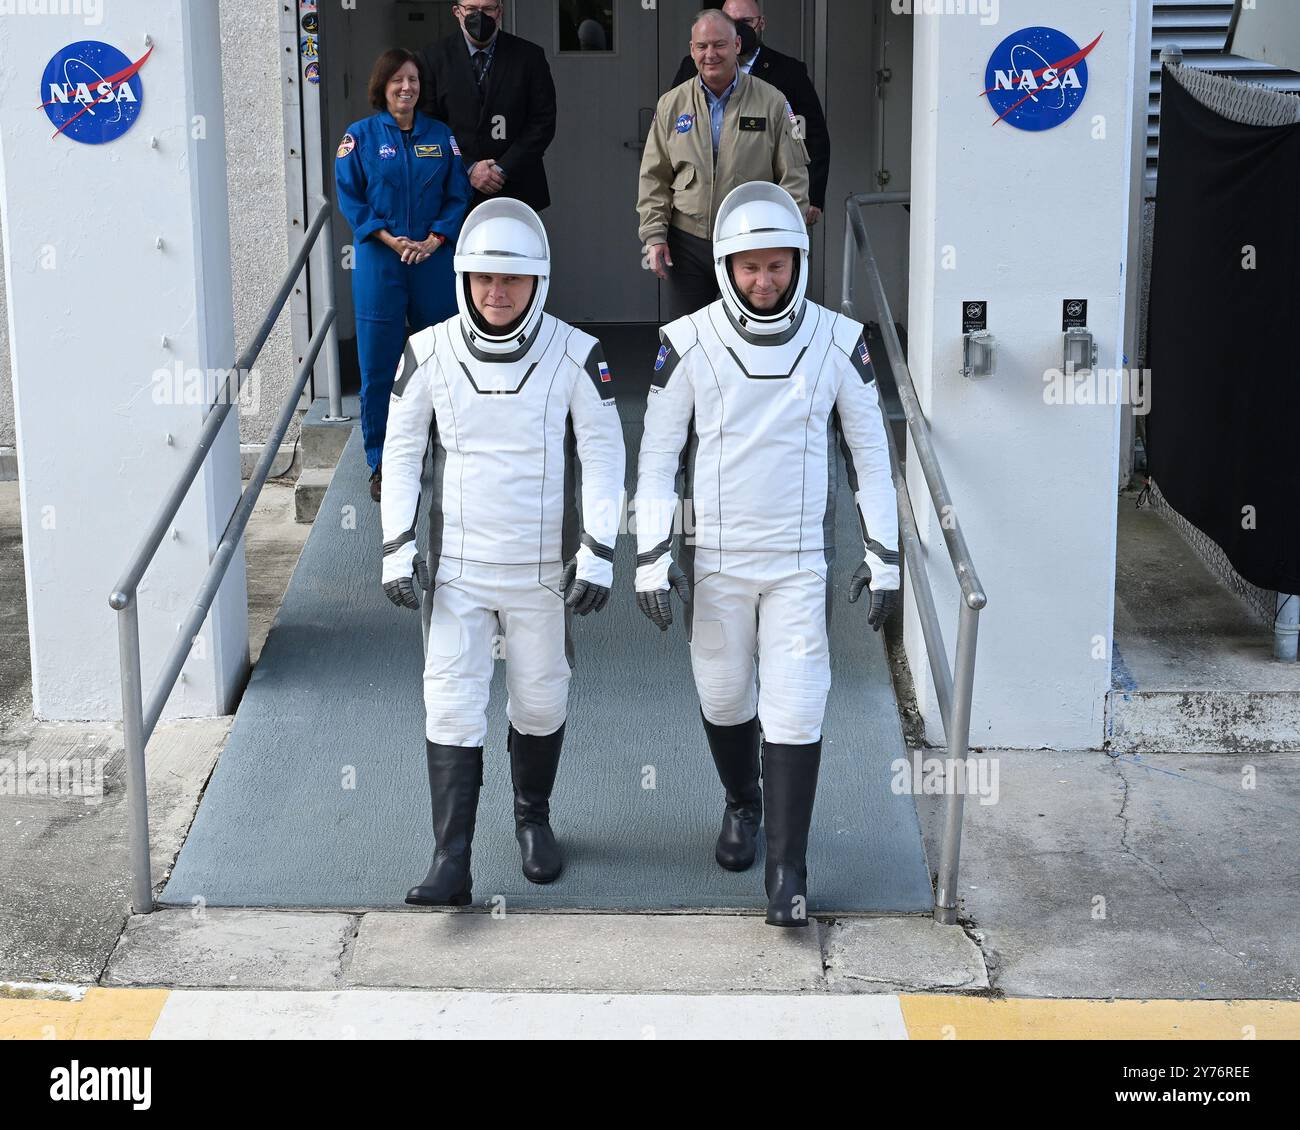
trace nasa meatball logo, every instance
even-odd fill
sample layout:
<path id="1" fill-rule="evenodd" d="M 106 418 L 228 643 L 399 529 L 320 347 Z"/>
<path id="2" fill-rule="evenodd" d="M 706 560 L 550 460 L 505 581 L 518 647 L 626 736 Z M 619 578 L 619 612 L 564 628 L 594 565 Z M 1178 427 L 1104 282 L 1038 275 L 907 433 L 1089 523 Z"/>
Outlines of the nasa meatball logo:
<path id="1" fill-rule="evenodd" d="M 396 158 L 397 154 L 396 148 L 390 144 L 386 143 L 380 146 L 378 153 L 381 160 L 390 160 Z"/>
<path id="2" fill-rule="evenodd" d="M 661 345 L 656 357 L 654 365 L 654 371 L 658 372 L 663 368 L 670 354 L 670 348 L 666 345 Z"/>
<path id="3" fill-rule="evenodd" d="M 142 107 L 143 89 L 139 73 L 152 53 L 152 46 L 139 60 L 133 61 L 117 48 L 99 41 L 79 41 L 64 47 L 48 62 L 41 80 L 40 105 L 56 128 L 55 137 L 62 135 L 85 144 L 104 144 L 118 139 L 128 131 L 138 118 Z"/>
<path id="4" fill-rule="evenodd" d="M 692 129 L 694 122 L 694 116 L 689 113 L 683 113 L 677 120 L 675 127 L 677 133 L 684 134 L 688 132 Z"/>
<path id="5" fill-rule="evenodd" d="M 1016 128 L 1029 131 L 1042 131 L 1061 125 L 1075 113 L 1084 100 L 1088 84 L 1087 57 L 1101 39 L 1101 34 L 1083 49 L 1069 36 L 1053 28 L 1036 26 L 1023 28 L 1004 39 L 991 54 L 986 70 L 984 94 L 997 115 L 993 124 L 1004 121 Z"/>

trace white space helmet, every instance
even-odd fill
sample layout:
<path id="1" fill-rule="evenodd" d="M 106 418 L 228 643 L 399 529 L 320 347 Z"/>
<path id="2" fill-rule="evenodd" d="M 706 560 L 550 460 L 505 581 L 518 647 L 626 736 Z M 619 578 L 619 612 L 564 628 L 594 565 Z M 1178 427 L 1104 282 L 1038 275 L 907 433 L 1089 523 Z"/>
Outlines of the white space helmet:
<path id="1" fill-rule="evenodd" d="M 516 350 L 529 339 L 541 321 L 549 287 L 550 251 L 545 227 L 536 212 L 522 201 L 510 198 L 498 198 L 483 202 L 469 213 L 462 227 L 454 257 L 457 303 L 464 328 L 472 345 L 482 352 L 505 354 Z M 474 305 L 469 288 L 470 273 L 508 274 L 538 277 L 531 300 L 524 314 L 507 327 L 494 327 L 481 316 Z"/>
<path id="2" fill-rule="evenodd" d="M 793 326 L 802 312 L 807 288 L 809 241 L 803 215 L 789 193 L 777 184 L 754 181 L 739 186 L 730 192 L 719 209 L 714 232 L 714 263 L 721 297 L 731 317 L 743 329 L 756 335 L 775 335 Z M 728 259 L 732 254 L 755 249 L 785 247 L 796 249 L 792 282 L 783 300 L 772 311 L 759 311 L 752 307 L 736 289 Z"/>

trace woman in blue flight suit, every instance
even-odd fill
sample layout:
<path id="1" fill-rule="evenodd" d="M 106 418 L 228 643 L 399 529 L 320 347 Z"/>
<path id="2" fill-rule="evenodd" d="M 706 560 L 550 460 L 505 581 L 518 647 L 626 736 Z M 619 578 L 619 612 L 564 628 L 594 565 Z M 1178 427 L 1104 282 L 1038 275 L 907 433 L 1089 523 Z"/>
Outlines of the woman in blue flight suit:
<path id="1" fill-rule="evenodd" d="M 353 229 L 355 252 L 353 288 L 361 380 L 361 424 L 367 460 L 371 470 L 371 496 L 379 501 L 382 455 L 390 394 L 408 336 L 456 314 L 453 251 L 472 191 L 455 138 L 446 124 L 419 111 L 421 77 L 417 55 L 402 49 L 392 49 L 379 56 L 369 82 L 370 102 L 379 112 L 350 126 L 339 146 L 335 165 L 339 207 Z"/>

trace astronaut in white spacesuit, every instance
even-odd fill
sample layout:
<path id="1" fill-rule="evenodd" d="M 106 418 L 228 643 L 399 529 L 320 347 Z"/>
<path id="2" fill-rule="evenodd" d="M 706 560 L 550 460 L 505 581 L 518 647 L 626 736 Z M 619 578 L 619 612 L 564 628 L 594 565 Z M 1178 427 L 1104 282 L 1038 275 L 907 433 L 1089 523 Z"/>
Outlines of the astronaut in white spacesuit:
<path id="1" fill-rule="evenodd" d="M 563 740 L 572 660 L 567 616 L 600 610 L 609 597 L 625 470 L 624 443 L 608 365 L 598 340 L 544 313 L 550 270 L 550 248 L 542 221 L 526 203 L 501 197 L 481 204 L 464 223 L 454 257 L 459 314 L 410 337 L 392 394 L 384 457 L 382 583 L 397 605 L 419 609 L 422 591 L 432 588 L 424 682 L 427 763 L 436 847 L 428 874 L 405 898 L 416 905 L 466 905 L 471 899 L 470 856 L 482 770 L 487 708 L 494 658 L 504 648 L 515 821 L 525 877 L 536 883 L 557 878 L 563 864 L 549 821 L 549 803 Z M 433 446 L 429 563 L 418 555 L 415 536 L 425 452 Z"/>
<path id="2" fill-rule="evenodd" d="M 730 192 L 715 223 L 714 256 L 721 298 L 663 328 L 648 401 L 636 491 L 637 599 L 641 610 L 663 630 L 671 623 L 670 588 L 684 600 L 692 664 L 707 738 L 727 799 L 715 856 L 721 867 L 743 871 L 754 862 L 758 829 L 766 808 L 768 924 L 794 927 L 808 924 L 806 850 L 821 753 L 821 725 L 830 684 L 828 575 L 833 557 L 837 443 L 843 448 L 863 534 L 863 559 L 849 583 L 850 602 L 870 586 L 869 624 L 877 631 L 893 609 L 899 585 L 896 499 L 873 369 L 861 325 L 806 299 L 809 237 L 800 211 L 784 188 L 754 181 Z M 672 553 L 672 537 L 679 501 L 693 508 L 693 532 L 687 527 L 678 567 Z"/>

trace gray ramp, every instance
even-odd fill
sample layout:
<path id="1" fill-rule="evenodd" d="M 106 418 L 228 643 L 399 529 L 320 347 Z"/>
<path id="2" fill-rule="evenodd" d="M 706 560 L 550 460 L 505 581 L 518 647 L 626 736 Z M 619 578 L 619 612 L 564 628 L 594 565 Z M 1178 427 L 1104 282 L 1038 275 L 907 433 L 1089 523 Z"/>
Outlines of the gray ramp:
<path id="1" fill-rule="evenodd" d="M 402 905 L 405 890 L 424 875 L 432 848 L 423 747 L 422 658 L 419 616 L 390 605 L 379 584 L 381 538 L 358 429 L 348 443 L 179 859 L 160 900 L 165 905 L 320 907 L 370 908 Z M 513 834 L 502 667 L 496 671 L 473 861 L 474 902 L 520 908 L 651 910 L 763 907 L 762 862 L 742 875 L 722 871 L 711 858 L 723 799 L 704 740 L 681 627 L 663 635 L 636 611 L 632 590 L 634 539 L 622 537 L 618 548 L 615 595 L 604 612 L 575 622 L 576 663 L 565 751 L 552 803 L 552 821 L 565 852 L 566 872 L 549 887 L 532 886 L 522 876 Z M 811 908 L 817 912 L 919 912 L 931 909 L 932 897 L 913 800 L 892 794 L 890 763 L 905 752 L 881 638 L 866 628 L 864 612 L 839 593 L 832 623 L 833 683 L 825 724 L 823 761 L 809 855 Z M 632 387 L 620 402 L 630 454 L 638 448 L 644 392 Z M 841 491 L 840 544 L 851 548 L 859 536 L 846 491 Z"/>

